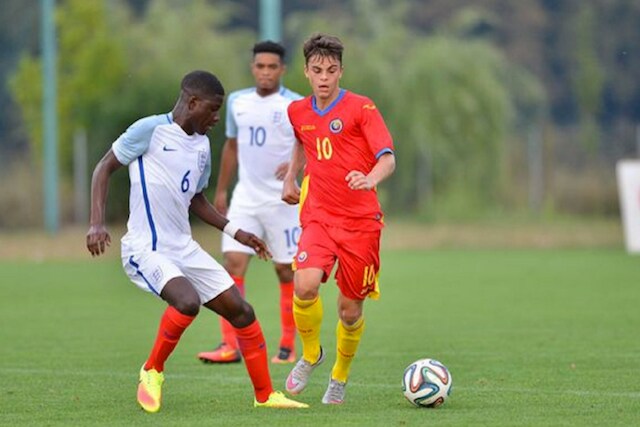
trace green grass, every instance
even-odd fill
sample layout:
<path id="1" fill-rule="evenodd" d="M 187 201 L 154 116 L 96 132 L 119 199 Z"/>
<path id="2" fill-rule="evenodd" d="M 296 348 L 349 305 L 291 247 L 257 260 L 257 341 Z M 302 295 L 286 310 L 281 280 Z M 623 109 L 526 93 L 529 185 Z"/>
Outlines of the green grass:
<path id="1" fill-rule="evenodd" d="M 0 270 L 0 425 L 151 425 L 300 426 L 525 425 L 637 425 L 640 411 L 640 262 L 618 250 L 495 251 L 448 251 L 390 251 L 383 253 L 382 299 L 366 302 L 367 329 L 353 367 L 345 406 L 328 408 L 320 403 L 335 353 L 315 374 L 307 391 L 299 397 L 313 406 L 305 411 L 253 410 L 251 388 L 243 365 L 226 366 L 202 365 L 194 356 L 198 352 L 219 343 L 217 320 L 211 312 L 202 312 L 167 363 L 163 408 L 159 414 L 144 414 L 135 403 L 136 374 L 151 346 L 163 304 L 129 283 L 115 259 L 52 263 L 1 262 Z M 403 370 L 413 360 L 429 356 L 444 362 L 453 374 L 453 391 L 449 402 L 435 410 L 413 408 L 403 397 L 399 387 Z M 272 354 L 279 335 L 276 277 L 267 263 L 254 262 L 247 280 L 248 296 L 261 320 Z M 334 349 L 335 287 L 332 281 L 322 288 L 325 311 L 323 342 L 328 349 Z M 289 367 L 271 366 L 275 386 L 281 389 Z"/>

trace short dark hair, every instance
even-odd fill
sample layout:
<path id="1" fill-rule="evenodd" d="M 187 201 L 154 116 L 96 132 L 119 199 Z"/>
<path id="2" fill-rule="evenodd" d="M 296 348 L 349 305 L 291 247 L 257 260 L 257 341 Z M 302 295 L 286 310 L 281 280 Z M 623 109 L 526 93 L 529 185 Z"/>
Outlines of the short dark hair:
<path id="1" fill-rule="evenodd" d="M 225 92 L 222 84 L 216 76 L 208 71 L 197 70 L 189 73 L 184 76 L 181 83 L 181 90 L 194 95 L 199 95 L 205 97 L 212 98 L 216 96 L 224 96 Z"/>
<path id="2" fill-rule="evenodd" d="M 271 53 L 275 54 L 279 56 L 281 60 L 284 60 L 286 51 L 283 45 L 279 43 L 269 40 L 265 40 L 267 41 L 262 41 L 255 44 L 253 48 L 253 55 L 261 53 Z"/>
<path id="3" fill-rule="evenodd" d="M 342 41 L 338 37 L 320 33 L 315 33 L 306 40 L 303 45 L 303 51 L 306 64 L 312 56 L 317 55 L 324 57 L 336 58 L 342 64 L 342 55 L 344 48 Z"/>

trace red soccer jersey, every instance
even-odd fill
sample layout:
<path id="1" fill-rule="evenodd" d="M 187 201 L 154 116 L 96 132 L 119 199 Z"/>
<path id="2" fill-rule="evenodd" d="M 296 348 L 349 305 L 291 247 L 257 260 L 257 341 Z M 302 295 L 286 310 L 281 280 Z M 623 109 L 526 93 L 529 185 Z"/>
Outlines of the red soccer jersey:
<path id="1" fill-rule="evenodd" d="M 291 103 L 288 108 L 288 114 L 298 141 L 303 144 L 306 160 L 306 173 L 309 177 L 308 190 L 301 214 L 301 222 L 303 226 L 308 222 L 315 221 L 348 229 L 367 230 L 374 230 L 382 228 L 382 214 L 376 191 L 350 190 L 344 177 L 351 171 L 355 170 L 367 174 L 371 171 L 380 156 L 393 151 L 393 140 L 379 111 L 370 99 L 342 89 L 338 97 L 324 110 L 318 110 L 313 95 Z"/>

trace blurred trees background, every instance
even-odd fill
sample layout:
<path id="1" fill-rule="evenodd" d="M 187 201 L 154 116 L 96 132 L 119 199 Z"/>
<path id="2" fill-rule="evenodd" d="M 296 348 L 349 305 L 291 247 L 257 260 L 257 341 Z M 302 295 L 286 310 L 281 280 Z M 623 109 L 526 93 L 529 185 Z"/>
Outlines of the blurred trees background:
<path id="1" fill-rule="evenodd" d="M 304 95 L 309 92 L 302 70 L 301 42 L 312 32 L 323 31 L 338 35 L 346 44 L 343 86 L 373 98 L 387 120 L 397 145 L 398 170 L 381 191 L 387 212 L 437 219 L 470 219 L 495 216 L 613 215 L 618 210 L 613 164 L 618 158 L 636 156 L 636 127 L 640 119 L 640 3 L 632 0 L 541 0 L 522 2 L 503 0 L 366 0 L 332 1 L 283 0 L 284 43 L 289 49 L 289 70 L 284 83 Z M 196 67 L 212 70 L 221 78 L 228 92 L 252 84 L 248 66 L 258 27 L 258 1 L 170 0 L 57 0 L 60 168 L 62 177 L 63 219 L 71 220 L 72 141 L 74 133 L 83 129 L 89 137 L 89 170 L 128 124 L 145 115 L 171 110 L 177 95 L 181 76 Z M 0 180 L 0 228 L 41 224 L 41 88 L 38 0 L 4 0 L 0 16 L 1 74 L 5 83 L 0 89 Z M 111 187 L 109 216 L 113 219 L 127 215 L 127 173 L 119 173 Z M 222 124 L 211 133 L 215 153 L 219 152 L 224 130 Z"/>

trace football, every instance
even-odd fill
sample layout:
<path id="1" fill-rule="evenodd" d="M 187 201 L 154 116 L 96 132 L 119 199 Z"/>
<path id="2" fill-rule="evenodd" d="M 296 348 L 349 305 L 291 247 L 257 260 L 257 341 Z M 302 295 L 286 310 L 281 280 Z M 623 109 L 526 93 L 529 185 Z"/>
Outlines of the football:
<path id="1" fill-rule="evenodd" d="M 449 371 L 443 364 L 436 360 L 427 358 L 418 360 L 412 363 L 405 369 L 402 381 L 402 386 L 404 395 L 409 402 L 418 407 L 428 407 L 433 408 L 439 406 L 444 403 L 447 399 L 451 391 L 452 381 L 452 377 Z"/>

